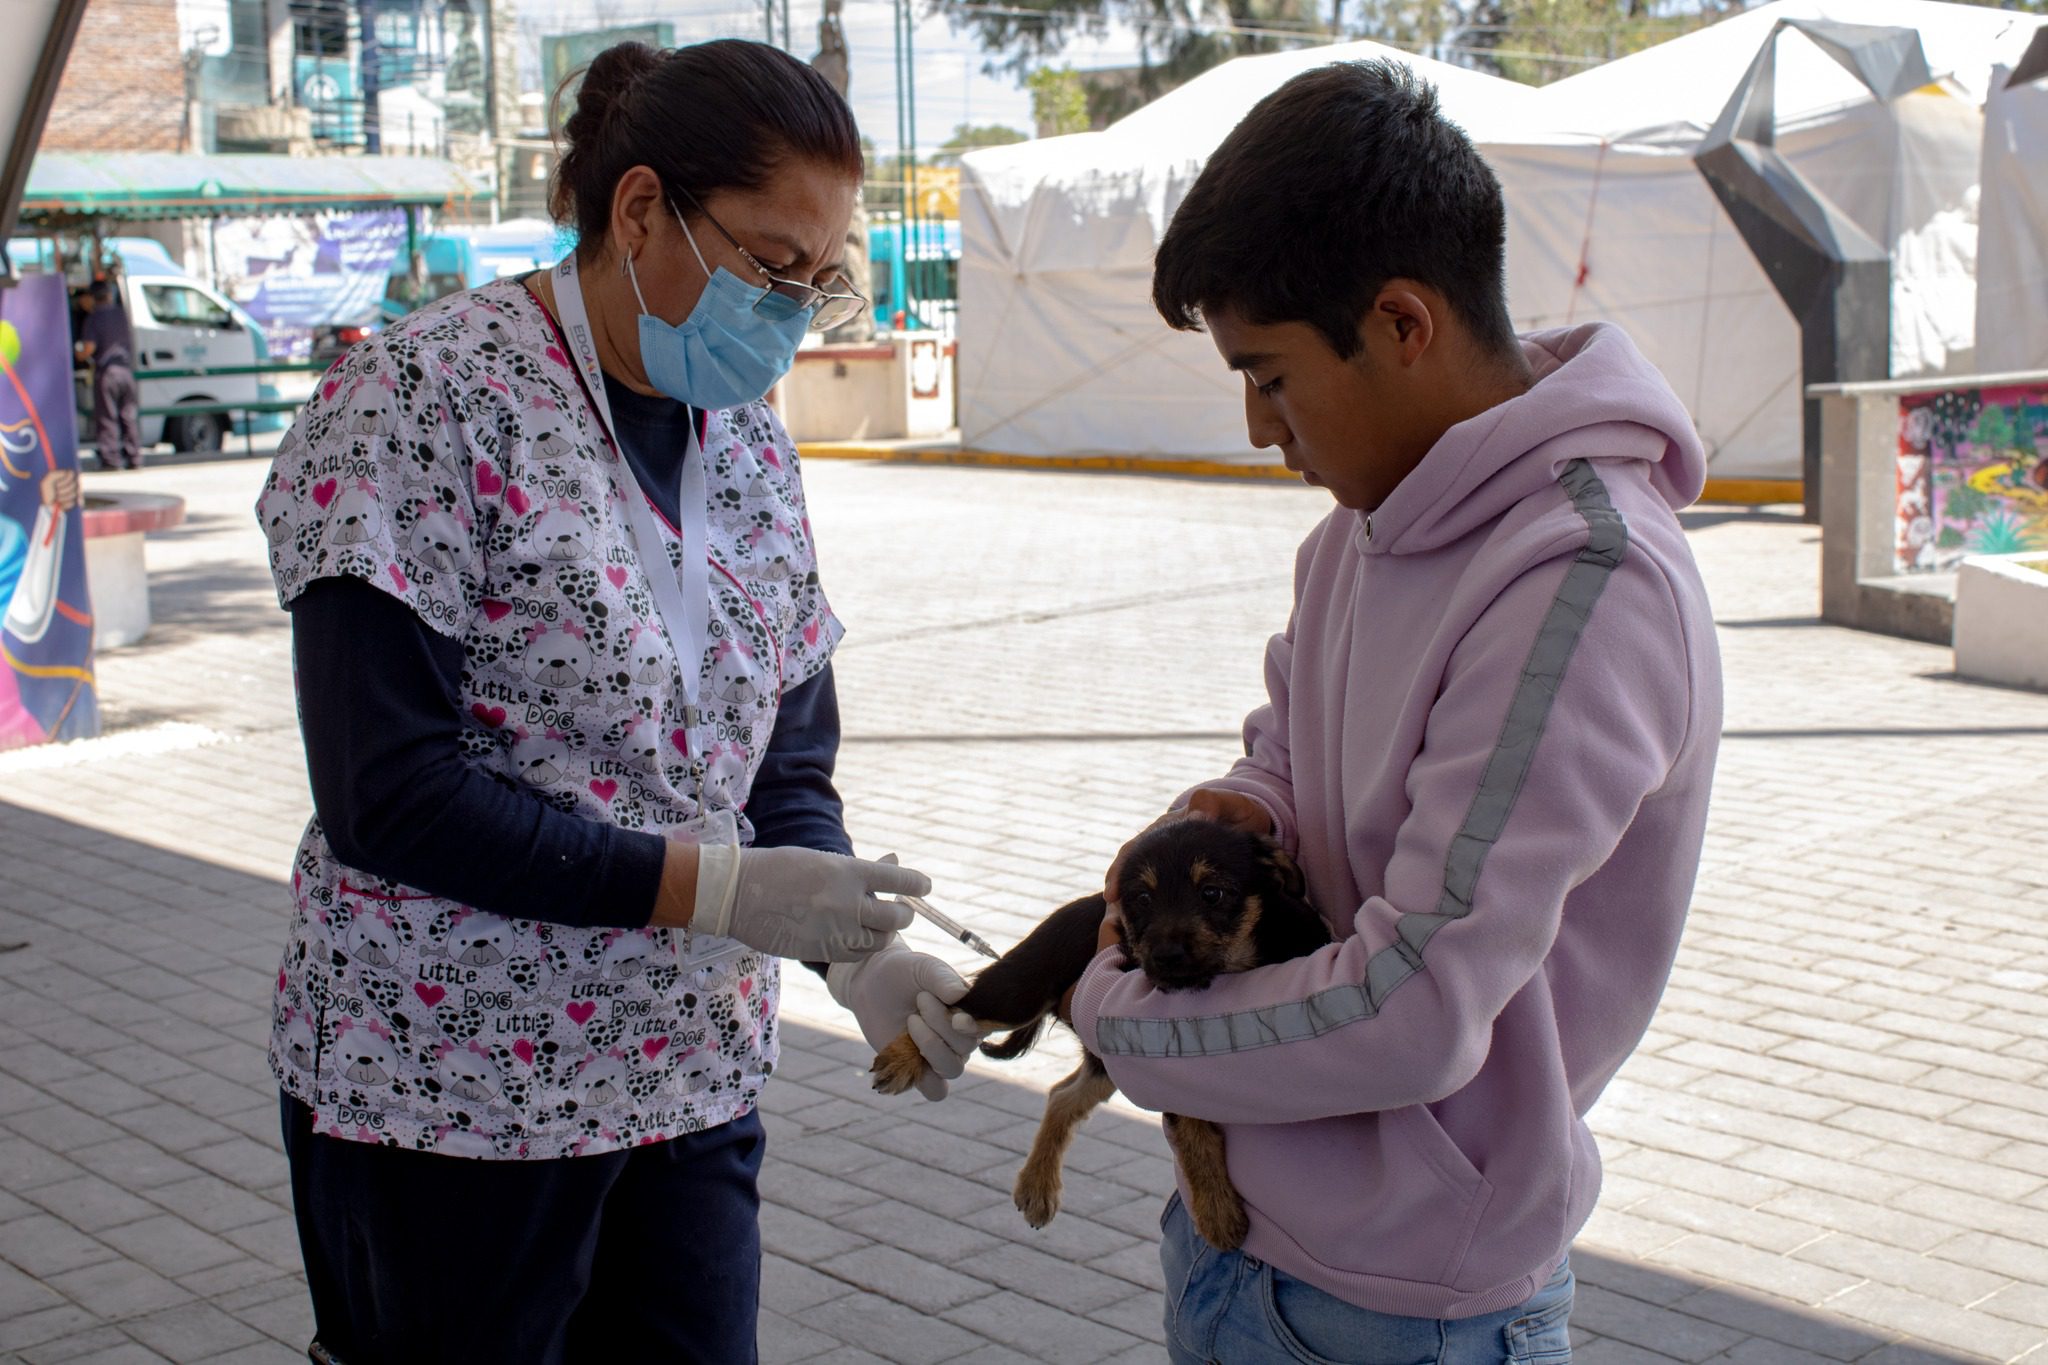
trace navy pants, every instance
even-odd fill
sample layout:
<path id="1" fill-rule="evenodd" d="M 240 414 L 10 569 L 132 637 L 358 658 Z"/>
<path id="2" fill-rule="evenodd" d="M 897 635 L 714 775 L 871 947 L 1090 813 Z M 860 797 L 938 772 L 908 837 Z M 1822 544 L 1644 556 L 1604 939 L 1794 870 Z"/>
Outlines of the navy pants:
<path id="1" fill-rule="evenodd" d="M 141 468 L 139 439 L 139 391 L 132 369 L 123 361 L 117 360 L 96 368 L 94 379 L 95 444 L 101 469 Z"/>
<path id="2" fill-rule="evenodd" d="M 535 1161 L 474 1160 L 344 1140 L 313 1133 L 311 1110 L 286 1094 L 282 1117 L 297 1222 L 320 1342 L 340 1365 L 405 1365 L 470 1360 L 509 1365 L 601 1361 L 744 1365 L 755 1360 L 760 1271 L 757 1179 L 766 1139 L 757 1113 L 699 1134 L 603 1155 Z"/>

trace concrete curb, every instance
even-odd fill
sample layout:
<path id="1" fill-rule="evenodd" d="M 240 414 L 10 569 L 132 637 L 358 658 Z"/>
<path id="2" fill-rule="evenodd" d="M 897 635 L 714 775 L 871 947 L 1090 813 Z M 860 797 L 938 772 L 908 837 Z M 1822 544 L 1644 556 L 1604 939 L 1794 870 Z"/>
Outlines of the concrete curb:
<path id="1" fill-rule="evenodd" d="M 1059 456 L 1011 454 L 967 449 L 946 442 L 802 442 L 798 448 L 801 459 L 859 460 L 935 465 L 1159 475 L 1186 477 L 1294 481 L 1297 476 L 1278 463 L 1144 456 Z M 1801 502 L 1803 485 L 1800 480 L 1708 479 L 1700 501 L 1757 505 Z"/>

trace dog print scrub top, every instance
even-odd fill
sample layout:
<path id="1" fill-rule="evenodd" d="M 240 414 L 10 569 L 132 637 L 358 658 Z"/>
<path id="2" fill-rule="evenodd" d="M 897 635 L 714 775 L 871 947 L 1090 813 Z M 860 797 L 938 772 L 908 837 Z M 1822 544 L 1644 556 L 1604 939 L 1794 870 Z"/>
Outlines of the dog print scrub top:
<path id="1" fill-rule="evenodd" d="M 689 548 L 662 518 L 667 573 L 678 574 L 684 553 L 708 553 L 712 600 L 696 707 L 684 705 L 685 690 L 620 498 L 644 496 L 597 418 L 554 322 L 521 283 L 507 280 L 433 304 L 353 350 L 328 374 L 283 441 L 258 505 L 281 603 L 322 577 L 353 576 L 399 598 L 433 629 L 462 643 L 462 758 L 567 813 L 688 840 L 710 815 L 729 813 L 748 842 L 744 804 L 776 719 L 779 696 L 824 669 L 842 631 L 820 589 L 793 443 L 763 403 L 708 415 L 702 445 L 710 513 L 707 546 Z M 595 929 L 493 915 L 342 865 L 314 818 L 294 859 L 292 921 L 275 996 L 270 1062 L 284 1089 L 313 1110 L 316 1130 L 331 1136 L 483 1158 L 539 1159 L 608 1151 L 719 1125 L 751 1110 L 776 1058 L 777 961 L 750 951 L 702 962 L 685 935 L 657 929 Z"/>

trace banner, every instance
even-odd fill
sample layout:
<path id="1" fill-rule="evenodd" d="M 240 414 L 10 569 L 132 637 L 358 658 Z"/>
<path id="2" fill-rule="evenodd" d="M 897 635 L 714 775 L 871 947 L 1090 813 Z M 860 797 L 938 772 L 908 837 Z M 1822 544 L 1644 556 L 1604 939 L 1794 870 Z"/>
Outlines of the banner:
<path id="1" fill-rule="evenodd" d="M 405 248 L 407 227 L 403 210 L 219 220 L 214 227 L 214 251 L 220 287 L 263 326 L 273 356 L 303 359 L 310 353 L 312 329 L 325 326 L 365 325 L 379 318 L 392 270 Z"/>
<path id="2" fill-rule="evenodd" d="M 82 513 L 77 503 L 78 469 L 68 302 L 62 277 L 30 274 L 0 293 L 0 606 L 0 748 L 95 736 L 99 727 L 92 657 L 92 617 L 87 585 Z"/>

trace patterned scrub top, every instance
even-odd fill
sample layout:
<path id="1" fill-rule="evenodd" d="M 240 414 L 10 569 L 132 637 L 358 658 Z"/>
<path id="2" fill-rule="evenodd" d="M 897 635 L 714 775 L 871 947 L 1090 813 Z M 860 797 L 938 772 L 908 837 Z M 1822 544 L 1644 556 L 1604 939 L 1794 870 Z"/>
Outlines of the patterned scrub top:
<path id="1" fill-rule="evenodd" d="M 521 283 L 509 279 L 438 302 L 356 348 L 326 375 L 280 446 L 257 508 L 283 605 L 321 577 L 354 576 L 400 599 L 434 630 L 463 643 L 461 758 L 581 817 L 683 838 L 703 815 L 731 811 L 748 842 L 744 805 L 776 719 L 780 694 L 820 672 L 842 633 L 820 587 L 794 445 L 763 403 L 709 415 L 704 444 L 712 602 L 697 707 L 690 707 L 620 499 L 645 495 L 605 434 L 553 321 Z M 337 1137 L 480 1158 L 535 1159 L 599 1153 L 720 1125 L 749 1112 L 776 1060 L 777 961 L 751 952 L 692 967 L 666 929 L 591 929 L 494 915 L 341 865 L 314 818 L 294 858 L 291 927 L 275 991 L 270 1063 L 284 1089 L 314 1110 L 316 1130 Z M 658 514 L 671 574 L 689 549 Z"/>

